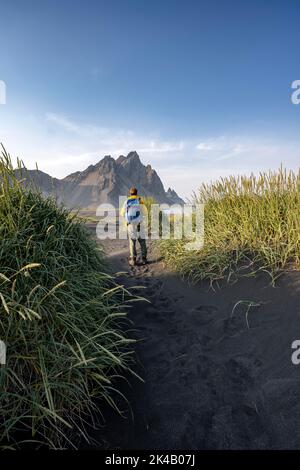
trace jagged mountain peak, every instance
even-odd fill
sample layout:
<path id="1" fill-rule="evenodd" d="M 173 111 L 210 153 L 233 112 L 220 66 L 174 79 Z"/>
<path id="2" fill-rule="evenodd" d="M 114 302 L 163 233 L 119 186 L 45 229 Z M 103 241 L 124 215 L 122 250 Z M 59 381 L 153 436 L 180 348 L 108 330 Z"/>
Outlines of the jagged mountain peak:
<path id="1" fill-rule="evenodd" d="M 106 155 L 105 157 L 98 162 L 95 166 L 95 168 L 99 169 L 106 168 L 110 169 L 115 167 L 116 163 L 115 159 L 111 156 L 110 155 Z"/>
<path id="2" fill-rule="evenodd" d="M 136 151 L 132 151 L 130 152 L 129 152 L 127 156 L 127 160 L 131 160 L 136 162 L 140 162 L 141 164 L 140 158 L 137 152 Z"/>
<path id="3" fill-rule="evenodd" d="M 137 152 L 133 151 L 126 156 L 128 157 L 121 156 L 116 160 L 116 164 L 122 166 L 120 167 L 126 168 L 127 171 L 132 171 L 132 169 L 138 170 L 136 169 L 144 167 Z"/>
<path id="4" fill-rule="evenodd" d="M 123 155 L 121 155 L 116 159 L 116 163 L 118 164 L 122 164 L 124 161 L 128 160 L 126 159 L 128 158 Z"/>
<path id="5" fill-rule="evenodd" d="M 183 203 L 174 190 L 170 188 L 166 192 L 162 183 L 156 171 L 149 165 L 144 165 L 136 151 L 130 151 L 127 156 L 121 155 L 115 160 L 112 156 L 107 155 L 103 158 L 93 165 L 89 165 L 85 170 L 75 172 L 60 180 L 53 178 L 49 175 L 45 174 L 38 178 L 34 170 L 30 171 L 31 176 L 31 180 L 38 184 L 38 185 L 45 194 L 51 193 L 51 180 L 56 184 L 52 184 L 55 193 L 59 201 L 63 202 L 67 207 L 74 207 L 95 208 L 101 203 L 111 203 L 118 207 L 119 200 L 119 196 L 126 196 L 130 187 L 134 186 L 138 188 L 139 194 L 145 197 L 153 197 L 160 203 Z"/>
<path id="6" fill-rule="evenodd" d="M 166 197 L 167 197 L 169 203 L 172 204 L 178 204 L 182 205 L 184 202 L 177 194 L 175 190 L 170 187 L 169 187 L 166 193 Z"/>

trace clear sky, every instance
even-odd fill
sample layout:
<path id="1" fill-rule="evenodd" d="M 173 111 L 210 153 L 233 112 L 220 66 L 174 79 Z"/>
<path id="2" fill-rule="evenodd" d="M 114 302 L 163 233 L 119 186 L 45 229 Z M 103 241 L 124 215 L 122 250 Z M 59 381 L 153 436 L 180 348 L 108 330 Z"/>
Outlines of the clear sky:
<path id="1" fill-rule="evenodd" d="M 0 0 L 0 79 L 6 83 L 7 103 L 0 106 L 0 139 L 12 154 L 22 157 L 29 168 L 37 161 L 40 169 L 58 177 L 83 169 L 108 154 L 115 156 L 137 150 L 144 163 L 151 163 L 161 176 L 165 185 L 173 187 L 186 197 L 204 181 L 233 173 L 240 173 L 278 167 L 282 161 L 287 167 L 298 168 L 300 159 L 300 107 L 291 103 L 291 83 L 300 78 L 300 2 L 295 0 L 110 0 Z"/>

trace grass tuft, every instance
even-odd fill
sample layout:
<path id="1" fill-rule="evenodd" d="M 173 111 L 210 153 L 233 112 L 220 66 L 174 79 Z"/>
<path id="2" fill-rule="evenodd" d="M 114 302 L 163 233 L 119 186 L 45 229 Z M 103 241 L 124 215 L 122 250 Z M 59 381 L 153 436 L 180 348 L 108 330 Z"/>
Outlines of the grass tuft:
<path id="1" fill-rule="evenodd" d="M 300 171 L 296 174 L 281 168 L 275 172 L 264 172 L 257 177 L 253 175 L 224 178 L 210 185 L 203 184 L 198 193 L 193 196 L 193 203 L 205 203 L 205 231 L 204 248 L 197 252 L 190 252 L 185 249 L 186 240 L 165 240 L 160 243 L 160 249 L 168 265 L 194 282 L 206 279 L 212 282 L 224 279 L 231 280 L 243 275 L 251 276 L 261 271 L 267 272 L 273 284 L 280 273 L 287 269 L 300 269 Z"/>
<path id="2" fill-rule="evenodd" d="M 78 436 L 89 439 L 87 422 L 92 423 L 91 415 L 101 413 L 101 407 L 107 403 L 117 409 L 113 397 L 115 393 L 115 378 L 123 375 L 133 361 L 129 346 L 131 341 L 123 333 L 128 302 L 135 297 L 117 284 L 108 271 L 102 254 L 82 222 L 68 210 L 57 206 L 53 199 L 44 199 L 41 194 L 30 188 L 25 189 L 15 176 L 10 157 L 3 147 L 0 163 L 0 338 L 7 345 L 7 364 L 0 367 L 0 446 L 7 448 L 18 446 L 27 441 L 32 445 L 45 445 L 51 448 L 76 447 Z"/>

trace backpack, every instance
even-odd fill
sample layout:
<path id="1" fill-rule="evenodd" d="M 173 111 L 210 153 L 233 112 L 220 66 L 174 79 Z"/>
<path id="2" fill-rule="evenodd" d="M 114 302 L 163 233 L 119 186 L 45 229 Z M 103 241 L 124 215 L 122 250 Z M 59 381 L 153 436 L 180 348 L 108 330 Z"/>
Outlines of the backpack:
<path id="1" fill-rule="evenodd" d="M 125 217 L 128 225 L 129 224 L 138 224 L 141 222 L 142 218 L 142 214 L 140 198 L 135 198 L 131 199 L 127 199 L 126 204 L 126 210 Z"/>

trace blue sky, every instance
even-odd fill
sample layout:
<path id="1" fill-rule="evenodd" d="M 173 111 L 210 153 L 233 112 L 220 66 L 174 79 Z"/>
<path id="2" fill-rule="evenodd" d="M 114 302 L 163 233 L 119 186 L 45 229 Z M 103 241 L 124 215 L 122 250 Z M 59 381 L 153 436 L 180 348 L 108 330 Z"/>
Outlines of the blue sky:
<path id="1" fill-rule="evenodd" d="M 202 182 L 232 173 L 244 173 L 277 167 L 282 161 L 287 167 L 298 168 L 300 159 L 300 107 L 291 103 L 291 83 L 300 78 L 300 3 L 296 0 L 212 0 L 208 1 L 178 0 L 85 0 L 0 0 L 1 27 L 0 32 L 0 79 L 5 81 L 7 89 L 7 105 L 0 105 L 0 139 L 11 153 L 23 158 L 29 168 L 37 161 L 40 169 L 59 177 L 97 162 L 105 154 L 116 156 L 136 149 L 145 163 L 151 163 L 158 171 L 166 186 L 172 186 L 186 197 Z"/>

